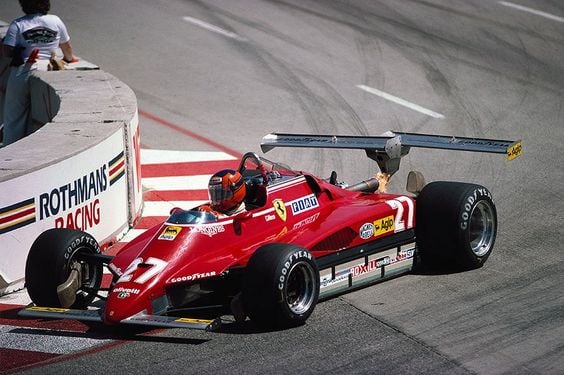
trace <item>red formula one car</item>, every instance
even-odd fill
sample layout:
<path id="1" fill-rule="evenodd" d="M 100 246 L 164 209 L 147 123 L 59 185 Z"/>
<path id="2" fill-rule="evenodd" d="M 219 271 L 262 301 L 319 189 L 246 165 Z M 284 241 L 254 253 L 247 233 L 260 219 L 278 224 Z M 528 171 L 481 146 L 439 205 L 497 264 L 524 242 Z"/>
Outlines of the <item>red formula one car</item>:
<path id="1" fill-rule="evenodd" d="M 480 267 L 492 252 L 497 230 L 496 210 L 490 192 L 484 187 L 472 184 L 449 182 L 424 183 L 421 174 L 412 171 L 408 178 L 408 195 L 383 193 L 376 178 L 350 186 L 337 182 L 335 174 L 327 180 L 294 170 L 249 152 L 242 157 L 239 169 L 247 184 L 246 211 L 231 217 L 219 218 L 215 215 L 195 209 L 174 209 L 168 219 L 134 239 L 114 257 L 103 255 L 95 239 L 86 233 L 68 229 L 51 229 L 41 234 L 31 247 L 26 266 L 26 286 L 34 305 L 20 311 L 21 316 L 76 319 L 106 323 L 192 328 L 212 330 L 217 328 L 223 316 L 231 314 L 239 321 L 248 317 L 261 327 L 290 327 L 306 322 L 318 301 L 407 272 L 420 264 L 444 264 L 464 269 Z M 330 136 L 286 134 L 271 134 L 264 137 L 262 147 L 265 152 L 274 147 L 315 147 L 364 149 L 369 157 L 377 162 L 384 177 L 398 171 L 400 159 L 413 147 L 420 147 L 501 153 L 507 153 L 509 160 L 521 154 L 520 142 L 401 133 L 395 132 L 376 137 Z M 104 266 L 114 277 L 109 288 L 100 288 Z"/>

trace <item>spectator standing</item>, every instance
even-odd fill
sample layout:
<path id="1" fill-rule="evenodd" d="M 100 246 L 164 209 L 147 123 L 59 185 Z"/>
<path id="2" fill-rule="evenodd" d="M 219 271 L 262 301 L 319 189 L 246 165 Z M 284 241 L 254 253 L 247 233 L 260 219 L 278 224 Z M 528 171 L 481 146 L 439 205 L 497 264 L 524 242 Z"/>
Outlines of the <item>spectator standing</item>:
<path id="1" fill-rule="evenodd" d="M 10 60 L 8 58 L 4 58 L 3 55 L 1 46 L 3 43 L 3 37 L 0 40 L 0 144 L 2 143 L 3 135 L 3 115 L 4 99 L 7 81 L 9 74 L 9 64 Z"/>
<path id="2" fill-rule="evenodd" d="M 73 54 L 70 38 L 65 25 L 58 16 L 48 14 L 50 7 L 50 0 L 18 0 L 25 15 L 12 21 L 8 28 L 2 48 L 3 56 L 12 59 L 9 78 L 7 83 L 4 101 L 4 146 L 23 138 L 26 134 L 30 112 L 30 98 L 29 77 L 34 70 L 48 70 L 49 62 L 52 55 L 60 47 L 63 53 L 63 61 L 68 62 L 78 61 Z"/>

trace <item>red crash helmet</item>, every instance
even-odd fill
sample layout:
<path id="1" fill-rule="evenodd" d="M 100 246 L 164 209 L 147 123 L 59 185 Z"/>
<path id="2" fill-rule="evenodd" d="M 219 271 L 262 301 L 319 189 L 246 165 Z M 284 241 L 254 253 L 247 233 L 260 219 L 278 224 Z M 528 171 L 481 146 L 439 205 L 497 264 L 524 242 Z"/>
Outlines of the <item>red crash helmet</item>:
<path id="1" fill-rule="evenodd" d="M 209 180 L 208 189 L 211 205 L 213 209 L 223 212 L 228 211 L 236 207 L 242 203 L 246 194 L 246 186 L 242 175 L 237 171 L 226 169 L 214 174 Z"/>

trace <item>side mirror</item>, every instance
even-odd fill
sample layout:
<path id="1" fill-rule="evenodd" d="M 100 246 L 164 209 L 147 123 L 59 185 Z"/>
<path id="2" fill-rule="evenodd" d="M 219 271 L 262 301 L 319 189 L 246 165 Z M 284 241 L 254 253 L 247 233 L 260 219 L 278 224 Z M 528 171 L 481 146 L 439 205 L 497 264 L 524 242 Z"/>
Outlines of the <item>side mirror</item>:
<path id="1" fill-rule="evenodd" d="M 236 215 L 233 219 L 233 224 L 235 232 L 237 235 L 241 235 L 242 231 L 242 224 L 248 221 L 253 218 L 253 213 L 248 211 Z"/>

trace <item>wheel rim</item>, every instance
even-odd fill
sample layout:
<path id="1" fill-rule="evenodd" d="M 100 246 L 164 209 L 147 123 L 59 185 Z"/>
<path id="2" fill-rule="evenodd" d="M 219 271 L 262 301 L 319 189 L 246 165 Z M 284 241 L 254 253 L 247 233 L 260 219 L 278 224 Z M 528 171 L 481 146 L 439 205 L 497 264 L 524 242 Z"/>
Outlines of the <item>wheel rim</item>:
<path id="1" fill-rule="evenodd" d="M 66 266 L 66 273 L 69 275 L 74 264 L 79 263 L 82 269 L 82 277 L 79 288 L 76 293 L 77 297 L 80 296 L 85 299 L 94 298 L 96 294 L 96 290 L 98 289 L 100 281 L 102 277 L 101 268 L 97 263 L 86 260 L 81 257 L 82 254 L 93 254 L 92 250 L 88 247 L 83 246 L 76 249 L 69 258 L 69 260 Z"/>
<path id="2" fill-rule="evenodd" d="M 308 311 L 314 303 L 315 295 L 315 273 L 312 266 L 305 262 L 299 262 L 292 266 L 289 272 L 288 283 L 286 289 L 286 302 L 290 310 L 295 314 L 299 315 Z"/>
<path id="3" fill-rule="evenodd" d="M 491 250 L 494 241 L 496 228 L 495 216 L 491 205 L 484 201 L 479 201 L 474 208 L 470 216 L 469 231 L 469 240 L 471 248 L 474 254 L 479 257 L 483 256 Z"/>

